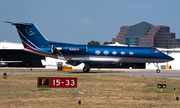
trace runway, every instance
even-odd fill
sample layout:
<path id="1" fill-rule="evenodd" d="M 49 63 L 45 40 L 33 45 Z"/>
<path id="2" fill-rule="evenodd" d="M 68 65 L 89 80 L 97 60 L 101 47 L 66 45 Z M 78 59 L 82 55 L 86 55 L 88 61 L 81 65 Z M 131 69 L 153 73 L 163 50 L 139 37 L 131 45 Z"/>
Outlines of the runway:
<path id="1" fill-rule="evenodd" d="M 0 71 L 1 74 L 5 73 L 10 74 L 11 74 L 11 72 L 14 74 L 62 74 L 77 75 L 75 74 L 80 75 L 95 75 L 93 74 L 100 75 L 118 75 L 133 76 L 143 76 L 144 74 L 144 77 L 151 77 L 166 78 L 176 79 L 180 79 L 180 70 L 161 70 L 161 72 L 160 73 L 156 73 L 155 70 L 145 69 L 123 69 L 118 72 L 112 72 L 108 71 L 102 72 L 90 72 L 86 73 L 82 72 L 73 72 L 65 71 L 67 72 L 59 71 L 46 72 L 44 71 L 45 72 L 41 71 L 43 72 L 35 71 L 23 71 L 25 72 L 21 71 Z"/>

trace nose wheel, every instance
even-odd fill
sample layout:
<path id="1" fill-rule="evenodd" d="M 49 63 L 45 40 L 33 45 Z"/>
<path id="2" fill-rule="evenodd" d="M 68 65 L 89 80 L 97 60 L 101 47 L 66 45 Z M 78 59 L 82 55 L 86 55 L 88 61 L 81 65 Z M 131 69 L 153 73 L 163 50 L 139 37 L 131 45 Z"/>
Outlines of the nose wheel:
<path id="1" fill-rule="evenodd" d="M 159 73 L 160 73 L 160 69 L 157 69 L 156 72 Z"/>

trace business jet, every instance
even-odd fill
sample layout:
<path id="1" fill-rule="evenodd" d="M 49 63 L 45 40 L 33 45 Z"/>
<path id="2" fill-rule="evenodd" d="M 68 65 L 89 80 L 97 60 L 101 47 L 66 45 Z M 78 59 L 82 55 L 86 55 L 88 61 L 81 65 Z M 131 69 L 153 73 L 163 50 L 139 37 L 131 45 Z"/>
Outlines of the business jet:
<path id="1" fill-rule="evenodd" d="M 43 36 L 43 35 L 33 23 L 22 23 L 6 22 L 15 26 L 19 35 L 24 46 L 24 50 L 33 53 L 41 55 L 60 59 L 68 61 L 66 63 L 71 65 L 76 66 L 82 63 L 84 63 L 85 64 L 83 70 L 83 72 L 89 72 L 91 68 L 115 68 L 120 66 L 124 63 L 154 63 L 157 68 L 156 72 L 159 73 L 160 71 L 158 64 L 158 63 L 167 62 L 174 60 L 173 58 L 163 53 L 162 53 L 157 49 L 153 47 L 138 47 L 122 46 L 118 46 L 88 45 L 80 45 L 72 44 L 57 42 L 50 41 Z"/>

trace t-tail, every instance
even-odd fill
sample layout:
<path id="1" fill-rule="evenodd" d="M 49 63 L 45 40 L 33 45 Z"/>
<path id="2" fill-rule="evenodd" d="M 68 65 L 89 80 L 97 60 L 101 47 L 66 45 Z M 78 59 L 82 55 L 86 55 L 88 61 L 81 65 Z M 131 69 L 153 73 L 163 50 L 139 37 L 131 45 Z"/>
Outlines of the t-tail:
<path id="1" fill-rule="evenodd" d="M 23 44 L 25 48 L 29 47 L 36 48 L 40 47 L 44 47 L 48 45 L 48 41 L 47 40 L 43 35 L 37 28 L 33 23 L 19 23 L 7 22 L 10 23 L 13 25 L 15 25 L 19 35 Z"/>
<path id="2" fill-rule="evenodd" d="M 33 23 L 20 23 L 6 22 L 16 26 L 17 31 L 20 37 L 24 47 L 26 51 L 27 51 L 41 55 L 48 56 L 56 58 L 55 55 L 51 53 L 52 48 L 53 44 L 44 37 L 43 35 Z M 56 43 L 55 41 L 54 43 Z"/>

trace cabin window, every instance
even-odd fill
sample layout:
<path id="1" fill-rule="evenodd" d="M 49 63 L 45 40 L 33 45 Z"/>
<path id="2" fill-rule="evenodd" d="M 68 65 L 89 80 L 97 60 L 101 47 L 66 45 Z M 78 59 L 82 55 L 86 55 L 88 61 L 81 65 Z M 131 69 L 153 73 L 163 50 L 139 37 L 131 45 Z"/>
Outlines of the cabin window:
<path id="1" fill-rule="evenodd" d="M 121 52 L 121 55 L 125 55 L 125 52 Z"/>
<path id="2" fill-rule="evenodd" d="M 110 53 L 108 51 L 104 51 L 104 54 L 107 55 Z"/>
<path id="3" fill-rule="evenodd" d="M 95 50 L 95 54 L 98 55 L 101 53 L 98 49 L 96 52 Z"/>
<path id="4" fill-rule="evenodd" d="M 118 53 L 115 51 L 113 51 L 112 54 L 115 55 Z"/>
<path id="5" fill-rule="evenodd" d="M 129 52 L 129 55 L 133 56 L 131 55 L 135 54 L 133 52 Z"/>

